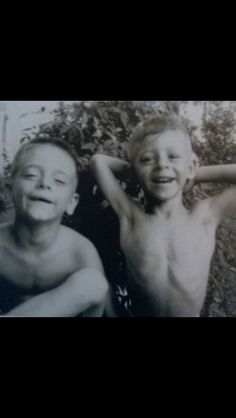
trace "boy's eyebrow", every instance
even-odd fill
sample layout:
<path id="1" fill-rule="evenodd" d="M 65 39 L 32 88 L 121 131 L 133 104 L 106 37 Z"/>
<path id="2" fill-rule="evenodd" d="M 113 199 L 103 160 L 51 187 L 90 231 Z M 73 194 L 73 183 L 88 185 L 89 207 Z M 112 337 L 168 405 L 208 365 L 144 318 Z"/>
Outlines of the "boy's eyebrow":
<path id="1" fill-rule="evenodd" d="M 181 153 L 182 152 L 178 149 L 173 147 L 171 147 L 168 149 L 168 153 L 169 152 Z"/>
<path id="2" fill-rule="evenodd" d="M 153 154 L 153 151 L 149 150 L 141 150 L 141 153 L 144 154 Z"/>
<path id="3" fill-rule="evenodd" d="M 39 169 L 41 168 L 37 165 L 30 164 L 26 165 L 22 165 L 22 169 L 36 168 Z"/>
<path id="4" fill-rule="evenodd" d="M 152 156 L 155 154 L 152 152 L 148 151 L 146 152 L 140 153 L 140 158 L 147 156 Z"/>
<path id="5" fill-rule="evenodd" d="M 25 169 L 35 168 L 40 170 L 41 169 L 40 165 L 36 165 L 31 164 L 27 165 L 25 165 L 22 167 L 25 171 Z M 55 175 L 60 174 L 60 175 L 69 176 L 66 172 L 60 169 L 58 169 L 53 172 Z"/>
<path id="6" fill-rule="evenodd" d="M 68 174 L 62 170 L 56 170 L 55 169 L 54 174 L 61 174 L 67 176 Z"/>
<path id="7" fill-rule="evenodd" d="M 74 179 L 72 178 L 76 177 L 76 173 L 67 173 L 62 170 L 57 170 L 52 173 L 55 175 L 61 175 L 68 179 Z"/>

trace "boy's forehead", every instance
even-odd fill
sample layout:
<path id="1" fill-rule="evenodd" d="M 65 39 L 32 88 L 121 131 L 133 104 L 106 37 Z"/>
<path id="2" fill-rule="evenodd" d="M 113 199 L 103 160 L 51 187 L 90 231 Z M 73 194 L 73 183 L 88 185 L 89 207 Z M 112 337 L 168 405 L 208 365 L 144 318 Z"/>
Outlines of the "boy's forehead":
<path id="1" fill-rule="evenodd" d="M 192 151 L 191 142 L 189 136 L 184 131 L 176 129 L 177 130 L 167 130 L 160 133 L 151 133 L 146 135 L 143 139 L 141 143 L 137 144 L 135 148 L 134 147 L 133 159 L 135 159 L 144 152 L 148 151 L 164 149 L 168 150 L 169 149 L 178 150 L 178 152 L 185 153 L 190 156 Z"/>
<path id="2" fill-rule="evenodd" d="M 146 135 L 144 139 L 143 140 L 143 146 L 154 144 L 155 142 L 171 144 L 175 145 L 176 144 L 187 144 L 188 141 L 189 143 L 189 138 L 188 138 L 186 133 L 181 130 L 177 129 L 175 130 L 167 130 L 163 132 L 159 133 L 153 133 Z"/>
<path id="3" fill-rule="evenodd" d="M 139 152 L 147 149 L 160 148 L 172 148 L 177 149 L 177 148 L 183 152 L 187 152 L 191 151 L 191 143 L 190 139 L 186 133 L 181 130 L 169 130 L 161 133 L 148 134 L 143 140 L 139 148 Z"/>
<path id="4" fill-rule="evenodd" d="M 42 163 L 48 162 L 54 165 L 58 165 L 59 167 L 63 163 L 67 165 L 77 167 L 72 157 L 67 151 L 52 144 L 36 144 L 26 149 L 25 150 L 20 157 L 18 164 L 25 164 L 38 159 Z M 43 158 L 42 156 L 43 153 Z"/>

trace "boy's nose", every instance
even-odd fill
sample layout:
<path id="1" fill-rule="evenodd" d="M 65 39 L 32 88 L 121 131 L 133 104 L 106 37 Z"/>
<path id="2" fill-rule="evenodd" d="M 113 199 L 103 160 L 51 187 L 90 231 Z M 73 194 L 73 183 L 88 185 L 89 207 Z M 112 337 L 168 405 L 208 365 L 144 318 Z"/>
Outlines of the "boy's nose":
<path id="1" fill-rule="evenodd" d="M 159 157 L 156 162 L 155 168 L 160 170 L 161 169 L 166 168 L 168 165 L 168 159 L 164 156 L 159 156 Z"/>
<path id="2" fill-rule="evenodd" d="M 37 186 L 38 188 L 49 189 L 51 188 L 50 179 L 46 176 L 41 176 L 39 179 Z"/>

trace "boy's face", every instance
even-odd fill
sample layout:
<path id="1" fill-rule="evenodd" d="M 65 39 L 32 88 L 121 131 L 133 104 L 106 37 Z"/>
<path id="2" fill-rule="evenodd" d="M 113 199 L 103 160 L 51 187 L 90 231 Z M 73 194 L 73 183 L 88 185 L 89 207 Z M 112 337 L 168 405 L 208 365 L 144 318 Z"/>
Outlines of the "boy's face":
<path id="1" fill-rule="evenodd" d="M 134 158 L 133 164 L 135 172 L 147 198 L 151 198 L 157 201 L 163 201 L 168 200 L 183 192 L 187 179 L 193 179 L 195 172 L 195 168 L 192 156 L 191 146 L 185 134 L 180 130 L 171 130 L 158 134 L 148 135 L 140 146 Z"/>
<path id="2" fill-rule="evenodd" d="M 47 144 L 39 144 L 30 149 L 26 150 L 19 160 L 15 175 L 13 179 L 13 196 L 15 204 L 16 213 L 37 221 L 48 221 L 61 219 L 64 213 L 73 214 L 74 210 L 78 203 L 78 195 L 75 193 L 77 184 L 76 171 L 75 163 L 70 155 L 65 151 L 53 145 Z"/>

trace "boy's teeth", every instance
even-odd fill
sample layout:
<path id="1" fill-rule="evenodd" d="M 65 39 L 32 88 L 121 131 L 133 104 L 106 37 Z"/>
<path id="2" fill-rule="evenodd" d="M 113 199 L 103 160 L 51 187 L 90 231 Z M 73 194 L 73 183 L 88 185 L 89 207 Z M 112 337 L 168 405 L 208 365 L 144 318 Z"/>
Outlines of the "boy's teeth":
<path id="1" fill-rule="evenodd" d="M 172 179 L 170 178 L 166 178 L 162 177 L 164 178 L 158 178 L 153 180 L 157 183 L 167 183 L 172 181 Z"/>

